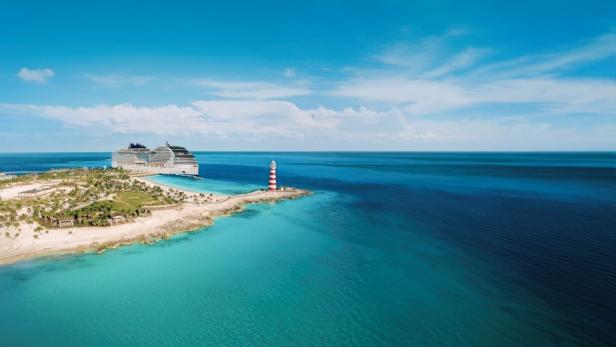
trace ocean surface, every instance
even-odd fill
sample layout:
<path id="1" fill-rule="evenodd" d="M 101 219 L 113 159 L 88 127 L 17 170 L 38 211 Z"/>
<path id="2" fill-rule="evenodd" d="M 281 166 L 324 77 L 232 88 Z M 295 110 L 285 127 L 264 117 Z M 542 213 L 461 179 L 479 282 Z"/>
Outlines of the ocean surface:
<path id="1" fill-rule="evenodd" d="M 206 192 L 240 193 L 266 186 L 269 160 L 277 160 L 279 184 L 312 189 L 316 194 L 297 200 L 251 206 L 241 214 L 217 219 L 214 226 L 151 246 L 133 245 L 99 255 L 79 255 L 32 260 L 0 268 L 0 346 L 520 346 L 616 346 L 616 153 L 197 153 L 203 180 L 157 176 L 154 181 Z M 0 171 L 29 172 L 61 167 L 110 166 L 110 153 L 59 153 L 55 154 L 0 154 Z"/>

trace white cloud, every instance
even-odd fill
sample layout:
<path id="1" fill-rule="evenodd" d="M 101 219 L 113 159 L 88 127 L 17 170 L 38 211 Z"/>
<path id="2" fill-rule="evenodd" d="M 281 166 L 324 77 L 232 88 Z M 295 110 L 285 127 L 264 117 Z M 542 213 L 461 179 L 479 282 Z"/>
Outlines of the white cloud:
<path id="1" fill-rule="evenodd" d="M 254 139 L 254 143 L 271 143 L 277 139 L 289 148 L 311 149 L 486 150 L 595 149 L 616 149 L 616 79 L 571 77 L 570 71 L 585 64 L 616 57 L 616 34 L 606 34 L 568 49 L 544 54 L 529 55 L 503 61 L 494 61 L 495 51 L 480 47 L 463 47 L 452 51 L 446 43 L 466 32 L 451 31 L 440 36 L 425 38 L 416 43 L 403 43 L 395 45 L 376 57 L 377 65 L 370 65 L 370 70 L 354 67 L 348 69 L 349 76 L 337 82 L 328 80 L 318 88 L 293 78 L 279 82 L 253 81 L 233 81 L 202 79 L 188 82 L 200 87 L 208 94 L 222 99 L 196 101 L 187 105 L 169 105 L 145 107 L 128 104 L 75 107 L 39 105 L 0 104 L 0 113 L 54 119 L 72 127 L 82 127 L 92 131 L 137 134 L 215 136 L 238 140 Z M 131 77 L 86 75 L 94 82 L 109 86 L 145 84 L 149 81 Z M 284 99 L 302 95 L 325 96 L 336 104 L 336 108 L 294 103 Z M 295 77 L 295 70 L 283 71 L 285 77 Z M 489 53 L 492 63 L 478 67 L 479 63 L 487 60 Z M 309 102 L 313 97 L 301 99 Z"/>
<path id="2" fill-rule="evenodd" d="M 616 149 L 616 122 L 583 127 L 556 125 L 546 121 L 530 122 L 523 117 L 497 118 L 444 119 L 414 118 L 407 117 L 404 110 L 394 108 L 387 111 L 380 112 L 364 107 L 336 110 L 324 107 L 302 108 L 291 102 L 274 100 L 219 100 L 215 101 L 198 101 L 186 106 L 171 105 L 143 107 L 128 104 L 75 107 L 40 105 L 0 104 L 0 115 L 5 114 L 19 115 L 27 117 L 44 117 L 60 121 L 71 127 L 83 128 L 88 132 L 111 132 L 131 134 L 153 134 L 159 136 L 200 136 L 230 139 L 228 145 L 234 148 L 252 148 L 250 143 L 267 148 L 268 144 L 277 143 L 284 144 L 284 149 L 393 150 L 487 150 Z"/>
<path id="3" fill-rule="evenodd" d="M 519 79 L 499 80 L 483 85 L 476 90 L 476 103 L 498 103 L 502 104 L 527 103 L 541 104 L 542 109 L 548 113 L 596 113 L 606 115 L 616 115 L 616 81 L 599 79 L 537 78 L 529 78 L 527 79 Z"/>
<path id="4" fill-rule="evenodd" d="M 564 49 L 541 54 L 533 54 L 486 64 L 480 67 L 476 67 L 477 63 L 489 54 L 494 53 L 493 49 L 481 47 L 468 47 L 457 51 L 451 49 L 452 41 L 466 33 L 454 34 L 447 32 L 438 36 L 430 36 L 414 41 L 404 41 L 391 44 L 382 52 L 372 57 L 375 61 L 382 64 L 381 71 L 418 78 L 433 78 L 446 77 L 454 73 L 464 70 L 467 77 L 481 78 L 512 78 L 547 77 L 587 64 L 610 58 L 616 58 L 616 33 L 610 32 L 582 42 Z"/>
<path id="5" fill-rule="evenodd" d="M 292 136 L 302 136 L 314 132 L 334 130 L 340 123 L 347 121 L 361 121 L 372 122 L 383 114 L 361 107 L 357 109 L 347 108 L 339 111 L 322 107 L 304 109 L 291 102 L 274 100 L 219 100 L 217 101 L 198 101 L 186 106 L 170 105 L 151 107 L 139 107 L 131 104 L 101 105 L 86 107 L 75 107 L 40 105 L 8 104 L 0 104 L 0 113 L 8 113 L 44 117 L 58 120 L 70 126 L 97 128 L 122 133 L 148 133 L 161 135 L 170 134 L 247 134 L 251 136 L 261 134 Z"/>
<path id="6" fill-rule="evenodd" d="M 453 83 L 440 81 L 422 80 L 398 78 L 364 79 L 360 78 L 340 83 L 330 94 L 334 96 L 359 99 L 369 101 L 385 102 L 393 106 L 405 106 L 415 114 L 429 114 L 470 105 L 476 102 L 473 93 Z"/>
<path id="7" fill-rule="evenodd" d="M 339 121 L 340 112 L 320 107 L 313 109 L 302 109 L 293 103 L 285 101 L 269 100 L 220 100 L 216 101 L 197 101 L 192 104 L 202 112 L 209 121 L 229 124 L 233 128 L 225 129 L 230 132 L 237 131 L 243 132 L 272 133 L 291 135 L 301 135 L 306 131 L 313 131 L 335 128 Z"/>
<path id="8" fill-rule="evenodd" d="M 402 42 L 395 43 L 389 47 L 383 52 L 373 57 L 377 62 L 394 67 L 402 68 L 407 72 L 417 72 L 424 71 L 434 64 L 435 57 L 443 53 L 444 46 L 441 37 L 429 37 L 423 39 L 416 43 Z"/>
<path id="9" fill-rule="evenodd" d="M 413 149 L 446 150 L 579 150 L 616 149 L 616 139 L 613 135 L 616 131 L 616 123 L 597 126 L 581 127 L 557 125 L 547 122 L 530 122 L 521 117 L 517 120 L 483 119 L 479 118 L 473 119 L 434 120 L 422 118 L 412 119 L 403 123 L 399 132 L 392 136 L 392 140 L 413 145 Z"/>
<path id="10" fill-rule="evenodd" d="M 51 78 L 56 74 L 52 69 L 47 68 L 43 69 L 30 69 L 26 67 L 22 67 L 18 72 L 17 76 L 24 81 L 31 82 L 40 83 L 42 84 L 47 82 Z"/>
<path id="11" fill-rule="evenodd" d="M 421 75 L 422 78 L 436 78 L 449 75 L 460 70 L 473 66 L 481 59 L 487 55 L 491 51 L 488 49 L 468 48 L 463 51 L 455 55 L 449 60 L 432 70 Z"/>
<path id="12" fill-rule="evenodd" d="M 402 73 L 406 75 L 423 75 L 422 78 L 433 78 L 443 76 L 471 66 L 485 56 L 490 50 L 483 48 L 476 48 L 470 47 L 458 53 L 453 53 L 449 47 L 451 41 L 467 34 L 466 30 L 456 29 L 451 29 L 440 35 L 428 36 L 415 41 L 403 41 L 394 43 L 390 45 L 382 52 L 372 57 L 378 62 L 390 68 L 398 68 L 398 73 Z"/>
<path id="13" fill-rule="evenodd" d="M 139 107 L 129 104 L 107 105 L 100 105 L 88 107 L 76 107 L 41 105 L 7 104 L 0 104 L 0 110 L 30 116 L 39 116 L 58 120 L 70 126 L 103 128 L 122 133 L 134 133 L 175 134 L 184 131 L 205 131 L 206 129 L 200 113 L 190 106 L 183 107 L 175 105 L 169 105 L 153 107 Z"/>
<path id="14" fill-rule="evenodd" d="M 193 81 L 196 85 L 203 87 L 207 93 L 219 97 L 237 99 L 265 99 L 286 98 L 296 96 L 308 95 L 312 92 L 306 87 L 299 85 L 294 85 L 290 86 L 284 85 L 278 85 L 273 83 L 260 81 L 222 81 L 207 79 L 201 79 Z"/>
<path id="15" fill-rule="evenodd" d="M 427 115 L 487 104 L 534 104 L 546 113 L 600 113 L 608 115 L 616 115 L 616 81 L 608 80 L 578 79 L 555 79 L 543 78 L 498 80 L 479 83 L 468 83 L 462 80 L 446 80 L 442 81 L 396 78 L 385 78 L 381 79 L 355 79 L 340 83 L 330 94 L 334 96 L 352 98 L 368 101 L 386 102 L 391 107 L 402 106 L 413 115 Z"/>
<path id="16" fill-rule="evenodd" d="M 121 87 L 126 86 L 137 87 L 142 86 L 147 84 L 153 80 L 153 76 L 133 76 L 111 75 L 102 75 L 84 74 L 85 77 L 92 82 L 106 87 Z"/>
<path id="17" fill-rule="evenodd" d="M 530 55 L 515 59 L 492 63 L 477 68 L 475 63 L 493 51 L 482 48 L 467 48 L 444 59 L 443 55 L 446 50 L 445 41 L 450 35 L 428 37 L 416 43 L 406 43 L 377 56 L 377 61 L 384 64 L 381 69 L 353 70 L 355 76 L 339 82 L 328 94 L 332 96 L 355 99 L 365 103 L 389 107 L 398 107 L 415 115 L 429 115 L 488 105 L 527 105 L 544 114 L 570 114 L 574 113 L 616 115 L 616 80 L 604 78 L 583 78 L 561 77 L 558 73 L 592 62 L 616 57 L 616 34 L 609 33 L 587 41 L 575 47 L 553 53 Z M 436 66 L 434 62 L 445 61 Z"/>
<path id="18" fill-rule="evenodd" d="M 288 78 L 292 78 L 297 76 L 297 73 L 295 69 L 290 68 L 287 68 L 283 71 L 283 75 Z"/>
<path id="19" fill-rule="evenodd" d="M 616 58 L 616 33 L 608 33 L 583 42 L 577 46 L 564 50 L 543 54 L 527 55 L 515 59 L 489 64 L 473 72 L 474 76 L 489 76 L 499 78 L 516 78 L 542 76 L 549 73 L 553 74 L 577 67 L 581 65 L 590 63 L 609 58 Z"/>

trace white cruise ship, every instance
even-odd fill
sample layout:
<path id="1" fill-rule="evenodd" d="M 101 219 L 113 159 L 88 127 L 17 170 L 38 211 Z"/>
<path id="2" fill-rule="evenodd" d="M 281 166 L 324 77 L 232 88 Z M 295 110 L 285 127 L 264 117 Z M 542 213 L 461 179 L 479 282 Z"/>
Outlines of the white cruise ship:
<path id="1" fill-rule="evenodd" d="M 112 154 L 112 168 L 120 167 L 132 172 L 148 174 L 162 174 L 175 175 L 198 176 L 199 172 L 199 168 L 197 163 L 193 154 L 184 147 L 171 145 L 169 143 L 151 150 L 145 146 L 138 143 L 131 143 L 128 147 L 120 149 Z"/>

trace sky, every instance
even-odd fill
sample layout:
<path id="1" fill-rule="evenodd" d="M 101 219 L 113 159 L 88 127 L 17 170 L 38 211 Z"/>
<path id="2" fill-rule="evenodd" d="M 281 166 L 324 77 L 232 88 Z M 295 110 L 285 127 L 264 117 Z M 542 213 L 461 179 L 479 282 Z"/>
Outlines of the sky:
<path id="1" fill-rule="evenodd" d="M 196 151 L 559 151 L 616 150 L 616 1 L 290 1 L 104 1 L 96 4 L 82 1 L 0 1 L 0 151 L 13 152 L 63 151 L 111 151 L 136 141 L 154 147 L 168 141 Z"/>

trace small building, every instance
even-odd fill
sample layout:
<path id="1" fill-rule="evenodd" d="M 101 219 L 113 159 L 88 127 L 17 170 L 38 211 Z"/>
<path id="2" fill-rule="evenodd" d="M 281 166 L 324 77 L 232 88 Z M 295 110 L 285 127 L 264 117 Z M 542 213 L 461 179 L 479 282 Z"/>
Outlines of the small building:
<path id="1" fill-rule="evenodd" d="M 18 193 L 18 197 L 21 198 L 27 198 L 34 197 L 38 191 L 37 189 L 33 189 L 24 191 Z"/>
<path id="2" fill-rule="evenodd" d="M 111 224 L 119 224 L 124 223 L 128 220 L 123 216 L 117 215 L 119 216 L 112 216 L 111 220 Z"/>
<path id="3" fill-rule="evenodd" d="M 53 188 L 49 186 L 42 186 L 44 187 L 32 189 L 24 191 L 18 193 L 18 197 L 21 198 L 29 198 L 39 196 L 45 194 L 50 190 Z"/>
<path id="4" fill-rule="evenodd" d="M 74 221 L 71 217 L 71 219 L 62 219 L 58 220 L 57 224 L 60 228 L 67 227 L 73 227 L 74 225 Z"/>

